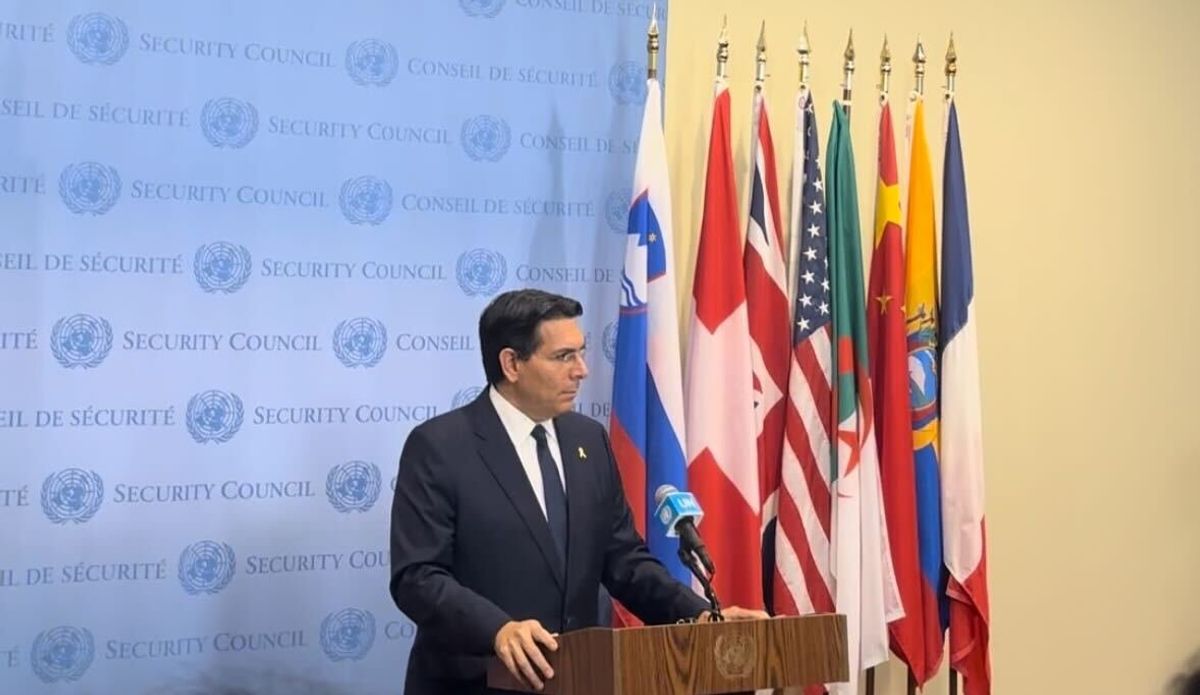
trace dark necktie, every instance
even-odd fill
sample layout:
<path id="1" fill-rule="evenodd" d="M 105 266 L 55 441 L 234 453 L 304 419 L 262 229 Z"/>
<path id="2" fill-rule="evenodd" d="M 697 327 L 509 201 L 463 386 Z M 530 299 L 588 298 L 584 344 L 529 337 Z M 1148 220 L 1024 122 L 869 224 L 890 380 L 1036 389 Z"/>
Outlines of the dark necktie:
<path id="1" fill-rule="evenodd" d="M 540 424 L 535 426 L 532 432 L 537 444 L 537 456 L 542 478 L 547 521 L 564 570 L 566 565 L 567 537 L 567 504 L 563 485 L 556 465 L 549 448 L 545 428 Z"/>

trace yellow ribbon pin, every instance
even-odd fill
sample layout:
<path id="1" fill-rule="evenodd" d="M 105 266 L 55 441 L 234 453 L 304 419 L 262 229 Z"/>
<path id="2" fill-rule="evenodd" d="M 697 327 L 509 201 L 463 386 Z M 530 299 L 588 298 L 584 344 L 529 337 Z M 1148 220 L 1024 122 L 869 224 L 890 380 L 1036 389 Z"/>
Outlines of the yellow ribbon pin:
<path id="1" fill-rule="evenodd" d="M 578 457 L 581 459 L 587 459 L 587 455 L 585 449 L 581 446 L 579 447 L 578 448 Z"/>

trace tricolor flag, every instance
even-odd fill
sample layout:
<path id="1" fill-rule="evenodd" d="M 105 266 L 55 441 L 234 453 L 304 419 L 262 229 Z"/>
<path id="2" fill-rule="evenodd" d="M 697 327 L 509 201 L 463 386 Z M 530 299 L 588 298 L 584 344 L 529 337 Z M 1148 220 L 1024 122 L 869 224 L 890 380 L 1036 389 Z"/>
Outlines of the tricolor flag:
<path id="1" fill-rule="evenodd" d="M 830 565 L 830 543 L 832 504 L 830 492 L 832 411 L 831 374 L 831 305 L 824 187 L 819 162 L 819 146 L 816 117 L 810 92 L 801 90 L 797 102 L 792 207 L 790 284 L 794 301 L 791 354 L 780 481 L 775 503 L 774 564 L 770 583 L 771 607 L 775 614 L 796 615 L 834 612 L 832 571 Z"/>
<path id="2" fill-rule="evenodd" d="M 922 622 L 924 596 L 920 570 L 910 406 L 907 339 L 905 325 L 905 272 L 898 170 L 890 104 L 884 101 L 880 115 L 879 126 L 874 239 L 866 313 L 875 404 L 879 461 L 889 541 L 904 615 L 889 624 L 891 648 L 909 667 L 917 683 L 923 685 L 934 672 L 927 669 Z M 932 615 L 937 616 L 935 602 Z"/>
<path id="3" fill-rule="evenodd" d="M 677 556 L 678 541 L 662 533 L 653 517 L 655 508 L 654 493 L 660 485 L 669 484 L 687 490 L 680 352 L 674 272 L 670 196 L 661 110 L 661 91 L 657 80 L 650 78 L 636 164 L 621 289 L 610 428 L 612 443 L 625 491 L 638 531 L 643 534 L 652 553 L 680 580 L 689 584 L 690 575 Z M 631 617 L 619 614 L 625 623 Z"/>
<path id="4" fill-rule="evenodd" d="M 832 292 L 833 334 L 833 401 L 835 446 L 832 464 L 833 522 L 831 551 L 836 611 L 847 616 L 847 640 L 850 682 L 832 685 L 834 693 L 857 693 L 860 672 L 888 660 L 888 623 L 900 610 L 883 514 L 877 451 L 872 388 L 868 371 L 868 354 L 856 181 L 848 119 L 842 104 L 835 103 L 827 157 L 829 250 Z"/>
<path id="5" fill-rule="evenodd" d="M 971 248 L 964 174 L 956 108 L 952 100 L 949 113 L 944 166 L 942 297 L 941 353 L 943 417 L 941 435 L 942 500 L 944 516 L 945 559 L 950 575 L 948 591 L 951 666 L 963 675 L 965 695 L 986 695 L 991 692 L 989 645 L 989 623 L 980 392 Z"/>
<path id="6" fill-rule="evenodd" d="M 945 574 L 942 558 L 940 479 L 938 458 L 939 438 L 939 399 L 937 351 L 938 327 L 937 249 L 932 175 L 926 135 L 923 98 L 918 95 L 913 103 L 910 126 L 911 147 L 906 237 L 907 270 L 905 303 L 907 318 L 909 387 L 922 589 L 922 630 L 925 646 L 926 678 L 935 674 L 942 660 L 946 619 Z"/>
<path id="7" fill-rule="evenodd" d="M 751 347 L 742 262 L 742 241 L 739 228 L 730 136 L 730 96 L 723 80 L 717 79 L 707 167 L 705 195 L 694 282 L 685 389 L 689 486 L 706 512 L 705 539 L 716 568 L 714 588 L 724 604 L 756 608 L 762 606 L 760 537 L 760 492 L 757 464 Z"/>
<path id="8" fill-rule="evenodd" d="M 774 546 L 773 525 L 769 522 L 775 518 L 783 442 L 789 369 L 791 359 L 790 312 L 774 148 L 763 87 L 759 85 L 755 88 L 751 140 L 750 206 L 743 257 L 752 355 L 757 453 L 763 524 L 763 543 L 764 599 L 770 592 Z"/>

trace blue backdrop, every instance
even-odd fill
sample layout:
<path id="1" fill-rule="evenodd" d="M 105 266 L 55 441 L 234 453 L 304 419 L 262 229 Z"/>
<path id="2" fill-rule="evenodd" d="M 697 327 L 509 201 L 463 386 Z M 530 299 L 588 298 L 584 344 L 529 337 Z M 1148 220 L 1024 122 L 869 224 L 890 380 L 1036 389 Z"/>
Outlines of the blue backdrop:
<path id="1" fill-rule="evenodd" d="M 400 446 L 413 425 L 472 399 L 483 382 L 476 335 L 477 314 L 496 292 L 527 285 L 563 292 L 584 301 L 592 371 L 579 403 L 580 412 L 607 422 L 620 264 L 638 126 L 645 96 L 644 47 L 650 0 L 425 0 L 405 2 L 33 3 L 0 1 L 0 650 L 0 692 L 202 692 L 233 684 L 255 691 L 399 692 L 414 629 L 387 596 L 389 507 Z"/>

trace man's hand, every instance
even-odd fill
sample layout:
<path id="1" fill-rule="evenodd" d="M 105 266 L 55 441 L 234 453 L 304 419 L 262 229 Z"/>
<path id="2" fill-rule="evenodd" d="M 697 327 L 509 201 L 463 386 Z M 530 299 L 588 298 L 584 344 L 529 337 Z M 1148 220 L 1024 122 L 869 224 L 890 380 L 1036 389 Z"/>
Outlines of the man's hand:
<path id="1" fill-rule="evenodd" d="M 544 686 L 544 679 L 551 679 L 554 674 L 538 645 L 543 645 L 551 651 L 556 651 L 558 647 L 557 641 L 537 620 L 509 621 L 499 630 L 494 640 L 494 651 L 507 668 L 519 681 L 540 691 Z"/>
<path id="2" fill-rule="evenodd" d="M 762 610 L 748 609 L 737 606 L 732 606 L 722 609 L 722 615 L 727 620 L 743 620 L 766 619 L 770 618 L 769 614 Z M 705 610 L 698 617 L 698 622 L 705 623 L 712 621 L 712 612 Z"/>

